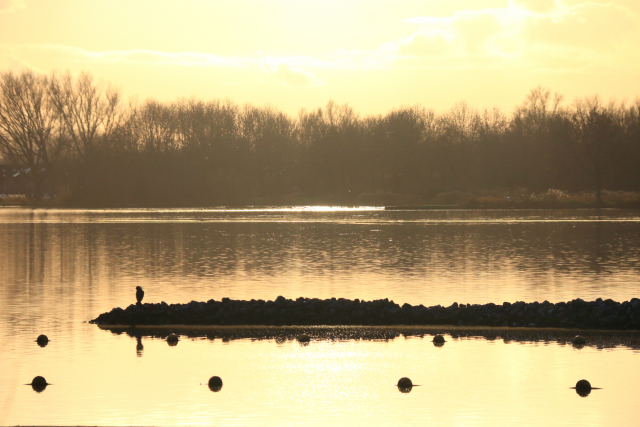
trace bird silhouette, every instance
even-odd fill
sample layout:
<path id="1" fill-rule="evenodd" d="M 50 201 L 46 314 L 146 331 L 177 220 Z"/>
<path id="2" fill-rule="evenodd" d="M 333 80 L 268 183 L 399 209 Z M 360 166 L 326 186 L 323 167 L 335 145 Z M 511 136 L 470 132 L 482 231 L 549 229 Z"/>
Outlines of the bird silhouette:
<path id="1" fill-rule="evenodd" d="M 144 296 L 144 292 L 140 286 L 137 286 L 136 289 L 136 295 L 137 303 L 140 304 Z"/>

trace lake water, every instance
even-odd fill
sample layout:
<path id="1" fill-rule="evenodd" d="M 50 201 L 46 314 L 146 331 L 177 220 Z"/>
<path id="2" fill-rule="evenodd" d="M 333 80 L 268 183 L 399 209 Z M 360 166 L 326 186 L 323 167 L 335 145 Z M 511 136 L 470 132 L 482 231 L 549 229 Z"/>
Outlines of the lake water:
<path id="1" fill-rule="evenodd" d="M 365 299 L 392 298 L 396 303 L 425 304 L 475 303 L 610 298 L 621 301 L 640 296 L 640 212 L 615 210 L 541 211 L 387 211 L 375 208 L 216 209 L 126 210 L 52 210 L 1 208 L 0 213 L 0 377 L 0 424 L 129 425 L 213 424 L 218 425 L 441 425 L 486 426 L 536 425 L 637 426 L 640 373 L 640 353 L 627 347 L 578 349 L 558 342 L 514 342 L 448 335 L 445 347 L 434 347 L 429 336 L 396 337 L 390 340 L 335 340 L 315 338 L 306 346 L 291 340 L 213 340 L 203 337 L 184 338 L 172 348 L 161 337 L 143 336 L 138 344 L 136 337 L 104 331 L 86 322 L 105 311 L 135 303 L 135 286 L 145 288 L 145 302 L 183 302 L 216 299 L 274 299 L 278 296 Z M 583 398 L 568 388 L 584 377 L 600 389 Z M 52 384 L 39 394 L 26 384 L 39 374 Z M 405 375 L 421 386 L 403 394 L 394 385 Z M 213 394 L 205 384 L 212 375 L 221 375 L 225 385 Z M 43 332 L 52 340 L 42 349 L 34 341 Z"/>

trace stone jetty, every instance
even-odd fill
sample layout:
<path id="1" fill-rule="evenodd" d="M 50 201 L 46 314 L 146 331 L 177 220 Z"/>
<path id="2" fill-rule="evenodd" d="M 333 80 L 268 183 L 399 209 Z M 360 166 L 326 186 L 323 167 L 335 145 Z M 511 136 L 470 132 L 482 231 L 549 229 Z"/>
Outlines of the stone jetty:
<path id="1" fill-rule="evenodd" d="M 274 301 L 256 300 L 232 300 L 228 298 L 203 302 L 192 301 L 184 304 L 148 303 L 137 305 L 133 304 L 124 309 L 116 308 L 100 315 L 89 323 L 108 325 L 277 325 L 436 325 L 576 328 L 589 329 L 640 330 L 640 299 L 634 298 L 629 301 L 617 302 L 610 299 L 590 301 L 576 299 L 566 302 L 552 303 L 547 301 L 526 303 L 522 302 L 495 304 L 453 304 L 447 307 L 403 304 L 402 306 L 387 299 L 368 301 L 333 298 L 329 299 L 301 298 L 293 300 L 279 296 Z"/>

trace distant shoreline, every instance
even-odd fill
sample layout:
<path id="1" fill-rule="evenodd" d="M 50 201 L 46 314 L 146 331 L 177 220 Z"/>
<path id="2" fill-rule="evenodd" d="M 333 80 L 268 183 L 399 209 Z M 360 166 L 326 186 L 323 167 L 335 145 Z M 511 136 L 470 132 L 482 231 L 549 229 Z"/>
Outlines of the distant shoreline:
<path id="1" fill-rule="evenodd" d="M 611 204 L 600 206 L 594 204 L 552 203 L 471 204 L 459 205 L 413 204 L 403 205 L 382 205 L 335 203 L 283 204 L 252 204 L 230 205 L 108 205 L 76 205 L 44 203 L 4 204 L 0 202 L 0 208 L 61 209 L 193 209 L 262 209 L 278 207 L 283 208 L 291 208 L 311 206 L 350 207 L 360 208 L 373 207 L 383 209 L 387 211 L 454 210 L 602 210 L 610 209 L 617 210 L 640 210 L 640 202 Z"/>
<path id="2" fill-rule="evenodd" d="M 479 190 L 475 192 L 449 191 L 441 192 L 431 198 L 409 193 L 368 193 L 345 195 L 328 194 L 323 196 L 317 195 L 287 195 L 213 200 L 196 202 L 178 199 L 168 199 L 161 202 L 141 201 L 103 201 L 94 198 L 76 199 L 55 196 L 37 201 L 22 194 L 0 195 L 0 206 L 18 206 L 38 208 L 79 209 L 132 209 L 239 208 L 303 207 L 308 206 L 375 207 L 387 210 L 459 210 L 463 209 L 484 210 L 499 209 L 504 210 L 551 209 L 640 209 L 640 192 L 613 190 L 603 190 L 600 201 L 594 192 L 570 193 L 554 189 L 549 189 L 541 193 L 530 192 L 524 189 L 511 190 Z"/>

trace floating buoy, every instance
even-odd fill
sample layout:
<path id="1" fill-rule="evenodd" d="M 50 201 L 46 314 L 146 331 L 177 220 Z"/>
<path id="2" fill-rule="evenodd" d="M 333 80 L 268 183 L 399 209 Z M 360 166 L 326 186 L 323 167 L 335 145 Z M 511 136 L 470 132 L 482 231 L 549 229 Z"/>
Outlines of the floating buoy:
<path id="1" fill-rule="evenodd" d="M 409 393 L 412 389 L 414 385 L 410 379 L 406 377 L 404 377 L 399 380 L 397 384 L 398 390 L 402 393 Z"/>
<path id="2" fill-rule="evenodd" d="M 216 376 L 214 376 L 209 379 L 208 385 L 211 391 L 216 392 L 220 391 L 222 387 L 223 383 L 220 377 Z"/>
<path id="3" fill-rule="evenodd" d="M 301 342 L 302 343 L 306 343 L 310 342 L 310 336 L 306 334 L 302 334 L 296 337 L 297 341 Z"/>
<path id="4" fill-rule="evenodd" d="M 439 346 L 440 346 L 444 345 L 445 341 L 444 337 L 442 335 L 438 334 L 434 336 L 433 341 L 434 345 Z"/>
<path id="5" fill-rule="evenodd" d="M 572 389 L 575 389 L 577 394 L 581 396 L 581 397 L 585 397 L 589 395 L 590 394 L 592 390 L 597 390 L 601 388 L 596 387 L 592 387 L 589 381 L 582 379 L 577 382 L 575 387 L 572 387 Z"/>
<path id="6" fill-rule="evenodd" d="M 412 381 L 408 377 L 404 377 L 400 379 L 397 384 L 398 387 L 412 387 L 413 385 Z"/>
<path id="7" fill-rule="evenodd" d="M 38 336 L 36 341 L 37 343 L 40 347 L 44 347 L 48 344 L 49 340 L 47 336 L 43 334 L 42 334 Z"/>
<path id="8" fill-rule="evenodd" d="M 167 341 L 169 344 L 169 345 L 173 346 L 177 345 L 177 344 L 179 340 L 178 336 L 176 334 L 172 333 L 167 337 Z"/>
<path id="9" fill-rule="evenodd" d="M 577 394 L 582 397 L 587 397 L 591 392 L 592 388 L 590 383 L 586 380 L 582 379 L 577 382 L 575 388 Z"/>
<path id="10" fill-rule="evenodd" d="M 576 335 L 572 340 L 573 344 L 576 345 L 582 345 L 586 344 L 586 338 L 580 335 Z"/>
<path id="11" fill-rule="evenodd" d="M 36 376 L 32 381 L 31 385 L 39 385 L 39 386 L 48 384 L 45 378 L 41 376 Z"/>
<path id="12" fill-rule="evenodd" d="M 32 386 L 33 390 L 39 393 L 45 390 L 48 384 L 45 378 L 41 376 L 37 376 L 35 377 L 34 377 L 31 384 L 26 384 Z"/>
<path id="13" fill-rule="evenodd" d="M 575 388 L 576 386 L 576 389 L 588 389 L 590 390 L 592 388 L 590 382 L 584 379 L 577 381 Z"/>

